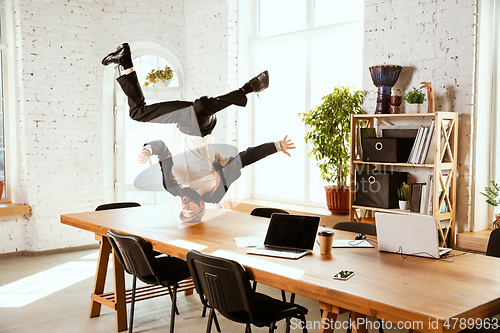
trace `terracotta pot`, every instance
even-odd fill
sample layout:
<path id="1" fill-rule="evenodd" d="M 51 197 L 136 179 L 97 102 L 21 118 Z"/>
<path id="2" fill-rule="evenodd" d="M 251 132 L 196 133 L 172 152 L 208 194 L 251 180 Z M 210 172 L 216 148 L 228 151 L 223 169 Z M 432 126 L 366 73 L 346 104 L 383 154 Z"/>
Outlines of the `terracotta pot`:
<path id="1" fill-rule="evenodd" d="M 349 210 L 350 190 L 346 188 L 345 189 L 333 188 L 325 187 L 327 203 L 328 208 L 332 214 L 342 215 L 349 214 Z"/>

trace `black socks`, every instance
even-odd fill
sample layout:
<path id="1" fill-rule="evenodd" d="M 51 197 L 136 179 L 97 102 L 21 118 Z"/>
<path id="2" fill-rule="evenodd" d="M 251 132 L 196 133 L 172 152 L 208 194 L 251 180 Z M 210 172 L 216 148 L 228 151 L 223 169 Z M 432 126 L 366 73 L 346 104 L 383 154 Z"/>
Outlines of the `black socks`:
<path id="1" fill-rule="evenodd" d="M 253 92 L 253 90 L 249 83 L 248 82 L 241 88 L 245 94 L 247 94 Z"/>
<path id="2" fill-rule="evenodd" d="M 125 70 L 133 67 L 132 59 L 130 54 L 126 55 L 123 55 L 120 59 L 120 63 L 123 67 Z"/>

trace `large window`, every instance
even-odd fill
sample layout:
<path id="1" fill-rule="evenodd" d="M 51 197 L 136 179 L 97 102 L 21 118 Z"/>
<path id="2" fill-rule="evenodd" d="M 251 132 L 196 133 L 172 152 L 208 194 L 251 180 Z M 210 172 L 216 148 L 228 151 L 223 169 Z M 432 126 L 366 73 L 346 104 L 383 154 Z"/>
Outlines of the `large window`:
<path id="1" fill-rule="evenodd" d="M 145 143 L 155 140 L 162 140 L 168 145 L 172 143 L 172 131 L 169 130 L 171 125 L 147 123 L 134 121 L 129 116 L 129 109 L 126 96 L 117 84 L 116 90 L 115 107 L 116 111 L 115 126 L 115 181 L 116 200 L 121 201 L 135 201 L 143 204 L 160 204 L 170 202 L 170 194 L 163 189 L 161 181 L 161 172 L 155 155 L 145 164 L 138 164 L 137 157 Z M 172 59 L 168 60 L 161 56 L 153 54 L 138 55 L 132 60 L 145 96 L 147 104 L 152 104 L 160 101 L 181 99 L 181 91 L 182 79 L 178 65 Z M 167 64 L 174 71 L 174 75 L 168 87 L 144 87 L 145 78 L 148 72 L 153 69 L 164 69 Z M 149 175 L 151 179 L 148 186 L 139 190 L 134 186 L 134 182 L 141 173 Z M 133 52 L 137 55 L 142 52 Z"/>
<path id="2" fill-rule="evenodd" d="M 474 149 L 472 153 L 474 168 L 472 197 L 473 195 L 474 222 L 468 226 L 470 231 L 477 231 L 489 228 L 495 219 L 494 214 L 500 213 L 500 206 L 495 209 L 485 202 L 485 197 L 478 193 L 483 192 L 485 187 L 490 185 L 490 179 L 500 183 L 500 137 L 498 130 L 500 123 L 500 69 L 500 3 L 495 0 L 481 0 L 479 3 L 477 69 L 476 77 L 475 106 L 474 120 L 475 124 L 474 133 Z"/>
<path id="3" fill-rule="evenodd" d="M 250 39 L 251 64 L 255 73 L 268 69 L 270 74 L 270 88 L 254 99 L 253 126 L 253 145 L 279 140 L 288 135 L 296 145 L 297 149 L 291 152 L 292 159 L 283 155 L 278 157 L 274 156 L 260 161 L 254 166 L 253 195 L 256 198 L 316 205 L 321 205 L 325 203 L 324 185 L 319 177 L 319 170 L 314 159 L 306 157 L 309 149 L 304 142 L 306 129 L 298 114 L 307 111 L 322 103 L 321 98 L 331 92 L 336 85 L 353 86 L 360 90 L 362 84 L 363 0 L 342 1 L 322 0 L 256 0 L 254 8 L 254 37 Z"/>
<path id="4" fill-rule="evenodd" d="M 7 41 L 5 30 L 6 30 L 7 16 L 5 15 L 11 15 L 9 8 L 0 8 L 0 182 L 6 182 L 8 174 L 5 170 L 9 170 L 7 163 L 7 156 L 6 145 L 8 138 L 7 133 L 5 130 L 5 125 L 8 116 L 6 111 L 13 105 L 9 105 L 9 101 L 6 96 L 8 96 L 7 85 L 4 83 L 7 82 L 7 73 L 9 70 L 8 62 Z M 4 185 L 1 202 L 10 201 L 10 193 Z"/>

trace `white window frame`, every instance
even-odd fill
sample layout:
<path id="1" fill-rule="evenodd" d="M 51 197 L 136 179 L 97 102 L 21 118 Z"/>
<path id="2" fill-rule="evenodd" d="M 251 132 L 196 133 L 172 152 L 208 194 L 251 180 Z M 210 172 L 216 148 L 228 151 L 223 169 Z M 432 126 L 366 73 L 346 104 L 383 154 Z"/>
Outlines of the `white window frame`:
<path id="1" fill-rule="evenodd" d="M 129 115 L 129 108 L 125 94 L 122 92 L 120 87 L 117 82 L 115 85 L 115 101 L 114 99 L 115 128 L 113 150 L 115 158 L 115 162 L 114 191 L 115 201 L 126 201 L 126 191 L 139 191 L 131 184 L 126 184 L 125 177 L 125 173 L 126 163 L 132 161 L 126 161 L 124 148 L 125 146 L 125 132 L 124 128 L 125 120 Z M 135 58 L 146 55 L 154 55 L 166 59 L 172 66 L 177 75 L 179 83 L 179 87 L 169 87 L 161 90 L 151 87 L 143 88 L 146 99 L 168 100 L 171 99 L 182 99 L 183 89 L 183 69 L 174 51 L 168 47 L 153 42 L 145 41 L 129 43 L 132 51 L 132 58 Z"/>
<path id="2" fill-rule="evenodd" d="M 5 183 L 4 190 L 5 196 L 0 202 L 13 202 L 20 203 L 22 199 L 18 190 L 20 184 L 18 167 L 19 155 L 19 139 L 18 132 L 19 122 L 17 98 L 17 90 L 16 72 L 17 68 L 16 64 L 15 33 L 14 14 L 11 6 L 5 6 L 1 11 L 1 25 L 2 43 L 0 43 L 0 48 L 2 52 L 2 78 L 4 118 L 4 135 L 5 157 Z"/>
<path id="3" fill-rule="evenodd" d="M 486 198 L 479 192 L 484 192 L 484 188 L 489 185 L 490 179 L 500 183 L 500 133 L 497 128 L 500 120 L 500 100 L 498 96 L 500 89 L 500 22 L 500 4 L 494 0 L 480 0 L 478 6 L 476 72 L 475 94 L 473 123 L 473 143 L 471 149 L 473 172 L 471 184 L 471 216 L 469 220 L 468 231 L 477 231 L 489 228 L 494 219 L 495 209 L 486 203 Z"/>
<path id="4" fill-rule="evenodd" d="M 241 84 L 245 82 L 256 73 L 252 67 L 253 44 L 259 42 L 258 33 L 258 0 L 239 2 L 239 32 L 239 54 L 238 79 Z M 238 126 L 237 139 L 239 149 L 242 150 L 250 146 L 261 144 L 263 142 L 255 142 L 253 139 L 257 129 L 253 117 L 254 111 L 252 112 L 238 112 L 238 124 L 244 124 L 244 126 Z M 280 198 L 272 197 L 256 194 L 254 190 L 256 177 L 252 167 L 242 170 L 242 173 L 247 173 L 239 179 L 236 194 L 238 198 L 252 198 L 264 200 L 280 201 Z M 333 26 L 349 26 L 352 22 L 344 22 L 328 26 L 313 27 L 313 6 L 314 0 L 307 0 L 306 9 L 306 13 L 307 17 L 306 22 L 307 28 L 304 30 L 285 33 L 282 35 L 292 39 L 294 35 L 306 35 L 315 30 L 328 29 Z M 310 169 L 316 167 L 314 159 L 306 156 L 304 159 L 305 166 L 303 182 L 309 183 L 311 174 Z M 312 201 L 309 188 L 305 187 L 305 200 L 287 200 L 287 202 L 307 205 L 318 206 L 319 202 Z M 309 88 L 305 94 L 305 104 L 311 105 L 311 92 Z M 294 134 L 294 140 L 300 140 L 305 137 L 307 130 L 304 125 L 304 132 L 299 134 Z M 252 101 L 255 96 L 249 96 L 249 102 L 246 109 L 253 109 Z M 309 79 L 311 75 L 309 65 L 305 76 Z M 272 39 L 280 36 L 266 36 L 261 39 Z M 308 112 L 309 110 L 304 109 L 297 112 Z M 310 149 L 306 144 L 306 154 Z M 252 173 L 245 170 L 252 169 Z M 362 89 L 360 85 L 357 89 Z"/>

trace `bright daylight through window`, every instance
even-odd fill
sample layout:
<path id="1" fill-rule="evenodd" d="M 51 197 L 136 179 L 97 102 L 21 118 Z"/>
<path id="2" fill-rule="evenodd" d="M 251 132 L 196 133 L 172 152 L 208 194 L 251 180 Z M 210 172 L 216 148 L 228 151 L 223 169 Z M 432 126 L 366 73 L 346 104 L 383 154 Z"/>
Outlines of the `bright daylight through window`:
<path id="1" fill-rule="evenodd" d="M 282 139 L 286 134 L 296 143 L 297 149 L 292 152 L 292 159 L 284 158 L 274 158 L 261 161 L 254 166 L 254 185 L 253 194 L 255 198 L 315 205 L 323 205 L 325 201 L 324 186 L 319 176 L 319 170 L 314 160 L 307 157 L 307 148 L 304 142 L 306 130 L 298 114 L 309 110 L 322 103 L 321 98 L 332 92 L 336 85 L 355 87 L 361 89 L 362 80 L 363 12 L 363 1 L 301 0 L 266 0 L 258 3 L 255 21 L 257 36 L 251 40 L 252 66 L 256 71 L 267 69 L 270 74 L 270 88 L 255 99 L 253 140 L 254 144 Z"/>

